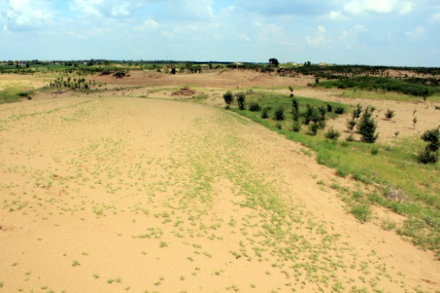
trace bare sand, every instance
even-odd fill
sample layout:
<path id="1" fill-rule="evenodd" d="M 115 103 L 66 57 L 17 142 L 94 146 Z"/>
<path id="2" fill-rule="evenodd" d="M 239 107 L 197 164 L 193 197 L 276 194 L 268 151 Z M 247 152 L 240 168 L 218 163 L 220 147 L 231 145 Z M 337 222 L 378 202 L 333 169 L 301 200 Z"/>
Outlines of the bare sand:
<path id="1" fill-rule="evenodd" d="M 440 264 L 432 252 L 420 250 L 391 231 L 385 231 L 373 222 L 361 224 L 348 213 L 335 191 L 327 187 L 333 182 L 353 186 L 352 182 L 336 177 L 333 170 L 317 164 L 315 160 L 302 152 L 302 146 L 224 110 L 190 103 L 125 97 L 49 97 L 0 106 L 0 292 L 34 291 L 77 292 L 265 292 L 369 291 L 406 292 L 421 290 L 434 292 L 440 290 Z M 397 218 L 393 214 L 378 208 L 375 216 Z"/>

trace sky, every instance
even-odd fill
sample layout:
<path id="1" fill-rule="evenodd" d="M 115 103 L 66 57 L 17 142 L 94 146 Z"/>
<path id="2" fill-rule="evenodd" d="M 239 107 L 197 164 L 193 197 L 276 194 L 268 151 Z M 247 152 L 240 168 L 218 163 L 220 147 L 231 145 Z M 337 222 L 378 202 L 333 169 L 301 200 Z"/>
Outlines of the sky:
<path id="1" fill-rule="evenodd" d="M 296 62 L 379 65 L 400 66 L 427 66 L 440 67 L 440 0 L 230 0 L 4 0 L 0 0 L 0 60 L 78 60 L 83 59 L 134 60 L 167 60 L 265 62 L 270 58 L 277 58 L 281 63 Z"/>

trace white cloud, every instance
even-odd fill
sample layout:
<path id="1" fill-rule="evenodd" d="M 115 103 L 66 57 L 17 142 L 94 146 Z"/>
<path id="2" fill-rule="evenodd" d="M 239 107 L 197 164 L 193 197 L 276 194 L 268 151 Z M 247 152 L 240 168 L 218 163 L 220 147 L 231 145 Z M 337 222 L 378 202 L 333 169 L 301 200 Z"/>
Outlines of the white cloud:
<path id="1" fill-rule="evenodd" d="M 413 10 L 414 4 L 413 2 L 404 0 L 352 0 L 344 5 L 344 10 L 352 14 L 360 14 L 366 12 L 383 13 L 383 14 L 387 13 L 391 13 L 395 12 L 405 14 L 410 12 Z"/>
<path id="2" fill-rule="evenodd" d="M 431 16 L 431 20 L 436 21 L 440 21 L 440 13 L 437 13 Z"/>
<path id="3" fill-rule="evenodd" d="M 135 30 L 142 31 L 154 30 L 155 29 L 159 27 L 159 24 L 155 21 L 151 19 L 146 19 L 142 24 L 142 25 L 135 27 Z"/>
<path id="4" fill-rule="evenodd" d="M 243 41 L 247 42 L 251 41 L 250 37 L 246 34 L 244 33 L 239 35 L 238 34 L 238 39 L 243 40 Z"/>
<path id="5" fill-rule="evenodd" d="M 344 15 L 343 15 L 341 11 L 331 11 L 324 17 L 332 20 L 345 20 L 349 18 Z"/>
<path id="6" fill-rule="evenodd" d="M 407 36 L 412 37 L 417 37 L 422 36 L 425 32 L 425 31 L 424 27 L 420 26 L 418 27 L 417 27 L 411 31 L 405 33 Z"/>
<path id="7" fill-rule="evenodd" d="M 318 28 L 317 33 L 313 36 L 307 36 L 306 39 L 309 45 L 313 46 L 315 47 L 329 42 L 331 40 L 327 40 L 325 37 L 326 30 L 323 26 L 319 25 Z"/>
<path id="8" fill-rule="evenodd" d="M 354 27 L 348 30 L 342 32 L 340 39 L 344 42 L 345 46 L 347 49 L 351 49 L 353 46 L 353 44 L 357 44 L 358 42 L 358 34 L 361 33 L 366 32 L 367 30 L 365 26 L 358 24 L 357 23 Z"/>
<path id="9" fill-rule="evenodd" d="M 51 8 L 50 2 L 45 0 L 36 1 L 24 0 L 4 0 L 2 2 L 0 14 L 5 18 L 7 23 L 6 28 L 9 30 L 15 30 L 35 28 L 44 24 L 50 22 L 53 16 L 53 12 Z"/>

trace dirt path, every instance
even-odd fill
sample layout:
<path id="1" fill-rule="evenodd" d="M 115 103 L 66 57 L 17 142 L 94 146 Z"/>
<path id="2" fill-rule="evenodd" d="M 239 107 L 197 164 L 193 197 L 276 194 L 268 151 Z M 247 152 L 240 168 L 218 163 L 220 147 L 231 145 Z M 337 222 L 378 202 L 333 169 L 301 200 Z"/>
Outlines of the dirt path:
<path id="1" fill-rule="evenodd" d="M 60 98 L 1 105 L 0 156 L 0 292 L 34 291 L 97 292 L 236 292 L 347 291 L 378 290 L 400 292 L 420 290 L 440 291 L 440 264 L 430 252 L 421 251 L 391 232 L 385 231 L 371 223 L 363 225 L 346 212 L 335 192 L 327 186 L 331 183 L 351 184 L 335 177 L 334 171 L 319 165 L 301 151 L 301 146 L 231 113 L 201 105 L 169 101 L 119 97 L 115 98 Z"/>

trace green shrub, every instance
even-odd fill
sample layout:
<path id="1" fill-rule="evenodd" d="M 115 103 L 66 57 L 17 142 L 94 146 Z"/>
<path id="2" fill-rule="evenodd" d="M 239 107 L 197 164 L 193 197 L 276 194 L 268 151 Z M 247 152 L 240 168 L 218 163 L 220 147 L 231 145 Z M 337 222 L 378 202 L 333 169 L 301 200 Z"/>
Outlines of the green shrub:
<path id="1" fill-rule="evenodd" d="M 270 116 L 268 115 L 270 110 L 271 110 L 271 107 L 265 107 L 264 109 L 263 107 L 261 118 L 266 119 Z"/>
<path id="2" fill-rule="evenodd" d="M 232 93 L 233 92 L 227 91 L 223 96 L 223 98 L 227 106 L 226 105 L 226 109 L 229 109 L 234 99 L 234 97 Z"/>
<path id="3" fill-rule="evenodd" d="M 356 120 L 352 119 L 351 120 L 347 120 L 347 128 L 349 131 L 353 131 L 353 130 L 356 125 Z"/>
<path id="4" fill-rule="evenodd" d="M 368 106 L 364 111 L 358 125 L 358 131 L 361 136 L 361 141 L 364 142 L 369 143 L 373 143 L 377 140 L 378 136 L 376 132 L 377 125 L 375 121 L 372 117 L 372 113 L 374 112 L 375 108 Z"/>
<path id="5" fill-rule="evenodd" d="M 253 112 L 257 112 L 261 111 L 261 108 L 259 104 L 257 103 L 251 103 L 249 107 L 249 110 Z"/>
<path id="6" fill-rule="evenodd" d="M 350 142 L 355 141 L 355 139 L 353 135 L 354 134 L 349 134 L 351 135 L 347 136 L 346 141 Z"/>
<path id="7" fill-rule="evenodd" d="M 327 112 L 331 112 L 329 113 L 333 112 L 333 108 L 331 104 L 327 103 L 326 105 L 327 109 Z"/>
<path id="8" fill-rule="evenodd" d="M 338 140 L 339 136 L 340 138 L 341 133 L 336 130 L 332 127 L 328 130 L 329 131 L 325 133 L 325 136 L 327 139 Z"/>
<path id="9" fill-rule="evenodd" d="M 283 121 L 284 119 L 284 109 L 282 108 L 278 108 L 276 111 L 275 109 L 274 118 L 276 121 Z"/>
<path id="10" fill-rule="evenodd" d="M 424 164 L 431 163 L 436 163 L 438 160 L 440 145 L 440 125 L 437 129 L 428 130 L 422 135 L 421 139 L 426 142 L 428 142 L 428 144 L 423 152 L 419 154 L 418 159 L 419 162 Z"/>
<path id="11" fill-rule="evenodd" d="M 377 155 L 379 152 L 379 148 L 373 147 L 371 151 L 372 156 L 373 155 Z"/>
<path id="12" fill-rule="evenodd" d="M 309 124 L 308 131 L 309 129 L 308 134 L 314 136 L 317 134 L 319 127 L 317 123 L 313 122 Z"/>
<path id="13" fill-rule="evenodd" d="M 371 212 L 369 206 L 364 204 L 354 204 L 351 208 L 351 212 L 361 223 L 365 223 L 367 221 L 371 219 Z"/>
<path id="14" fill-rule="evenodd" d="M 299 132 L 301 129 L 301 123 L 297 121 L 296 120 L 293 124 L 293 131 L 295 132 Z"/>
<path id="15" fill-rule="evenodd" d="M 240 110 L 245 110 L 245 104 L 246 94 L 241 92 L 236 95 L 237 97 L 237 103 Z"/>
<path id="16" fill-rule="evenodd" d="M 299 102 L 295 97 L 292 101 L 292 111 L 293 121 L 298 122 L 299 120 L 300 115 L 299 108 Z"/>
<path id="17" fill-rule="evenodd" d="M 352 116 L 352 120 L 358 119 L 360 116 L 362 112 L 362 107 L 359 103 L 354 111 L 353 110 Z"/>
<path id="18" fill-rule="evenodd" d="M 342 107 L 338 107 L 335 109 L 335 113 L 338 114 L 343 114 L 345 111 L 346 110 Z"/>
<path id="19" fill-rule="evenodd" d="M 395 116 L 395 114 L 393 110 L 390 109 L 389 108 L 385 114 L 386 119 L 390 120 L 391 119 Z"/>

